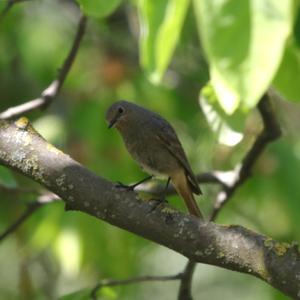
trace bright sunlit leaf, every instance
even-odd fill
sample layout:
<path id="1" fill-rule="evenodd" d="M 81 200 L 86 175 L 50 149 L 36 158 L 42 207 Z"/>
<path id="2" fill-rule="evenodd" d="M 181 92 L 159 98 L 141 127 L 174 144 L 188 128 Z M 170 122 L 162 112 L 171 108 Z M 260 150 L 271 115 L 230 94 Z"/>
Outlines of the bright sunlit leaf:
<path id="1" fill-rule="evenodd" d="M 118 298 L 118 296 L 114 289 L 110 287 L 103 287 L 101 290 L 100 294 L 107 298 L 108 299 L 109 299 L 113 300 Z"/>
<path id="2" fill-rule="evenodd" d="M 121 2 L 121 0 L 108 0 L 110 1 L 104 0 L 77 0 L 77 1 L 80 5 L 81 10 L 88 16 L 96 17 L 98 18 L 102 18 L 107 16 L 114 12 Z"/>
<path id="3" fill-rule="evenodd" d="M 62 269 L 64 273 L 70 276 L 77 276 L 79 271 L 80 265 L 81 251 L 80 244 L 78 236 L 76 232 L 72 230 L 62 230 L 57 239 L 56 245 L 56 252 L 62 266 Z"/>
<path id="4" fill-rule="evenodd" d="M 251 0 L 247 1 L 225 0 L 194 0 L 199 32 L 210 66 L 211 82 L 217 94 L 219 103 L 228 114 L 233 113 L 239 106 L 246 110 L 255 106 L 262 95 L 268 88 L 278 68 L 282 58 L 287 38 L 292 30 L 292 0 L 279 1 L 275 0 Z"/>
<path id="5" fill-rule="evenodd" d="M 283 59 L 273 83 L 275 88 L 279 91 L 281 95 L 283 95 L 286 99 L 299 102 L 300 100 L 300 90 L 299 86 L 300 80 L 300 50 L 295 43 L 290 42 L 286 49 Z"/>
<path id="6" fill-rule="evenodd" d="M 229 146 L 234 146 L 240 142 L 243 138 L 241 121 L 242 117 L 241 113 L 235 112 L 233 116 L 228 117 L 224 112 L 220 106 L 218 102 L 214 91 L 211 85 L 206 85 L 202 90 L 200 94 L 199 103 L 202 109 L 207 121 L 210 126 L 212 130 L 216 134 L 219 143 Z M 232 123 L 235 119 L 239 119 L 235 123 L 240 125 L 239 131 L 233 129 Z"/>
<path id="7" fill-rule="evenodd" d="M 141 29 L 140 40 L 140 58 L 142 66 L 146 71 L 150 80 L 154 83 L 160 82 L 169 64 L 177 44 L 179 40 L 182 27 L 190 1 L 191 0 L 172 0 L 164 1 L 140 0 L 138 2 L 138 6 Z"/>

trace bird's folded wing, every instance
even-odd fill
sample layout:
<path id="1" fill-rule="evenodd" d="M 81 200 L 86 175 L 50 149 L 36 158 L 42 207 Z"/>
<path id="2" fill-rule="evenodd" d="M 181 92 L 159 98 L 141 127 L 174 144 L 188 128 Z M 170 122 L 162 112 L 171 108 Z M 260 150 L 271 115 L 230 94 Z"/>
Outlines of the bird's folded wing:
<path id="1" fill-rule="evenodd" d="M 161 129 L 157 134 L 158 139 L 160 140 L 163 146 L 167 148 L 167 149 L 179 162 L 185 170 L 187 175 L 188 180 L 194 193 L 197 194 L 202 194 L 196 178 L 190 166 L 184 151 L 180 142 L 175 132 L 171 126 L 165 127 L 167 126 L 161 126 Z"/>

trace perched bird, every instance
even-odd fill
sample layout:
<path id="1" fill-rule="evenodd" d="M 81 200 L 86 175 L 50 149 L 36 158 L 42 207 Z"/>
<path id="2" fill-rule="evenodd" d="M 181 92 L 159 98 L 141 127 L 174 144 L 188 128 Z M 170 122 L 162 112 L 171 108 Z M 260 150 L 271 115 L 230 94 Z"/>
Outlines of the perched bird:
<path id="1" fill-rule="evenodd" d="M 121 134 L 128 151 L 131 155 L 148 174 L 155 175 L 164 175 L 172 182 L 177 192 L 184 200 L 190 214 L 203 218 L 202 214 L 196 203 L 193 193 L 198 194 L 202 194 L 194 174 L 190 166 L 184 151 L 175 131 L 171 125 L 166 120 L 156 113 L 130 102 L 122 100 L 115 103 L 109 107 L 106 113 L 106 119 L 110 128 L 115 127 Z"/>

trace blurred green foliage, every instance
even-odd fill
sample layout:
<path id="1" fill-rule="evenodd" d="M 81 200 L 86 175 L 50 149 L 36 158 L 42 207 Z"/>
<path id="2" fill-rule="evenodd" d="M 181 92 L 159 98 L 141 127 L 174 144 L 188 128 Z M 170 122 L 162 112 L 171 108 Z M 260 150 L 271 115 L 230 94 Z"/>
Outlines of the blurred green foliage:
<path id="1" fill-rule="evenodd" d="M 129 183 L 139 180 L 144 174 L 129 156 L 117 132 L 108 129 L 103 117 L 107 107 L 117 99 L 128 99 L 158 112 L 170 121 L 176 129 L 196 173 L 218 169 L 229 170 L 239 163 L 261 129 L 261 122 L 256 110 L 250 110 L 271 84 L 287 99 L 299 102 L 300 47 L 299 20 L 299 2 L 290 0 L 282 1 L 251 0 L 247 1 L 171 0 L 155 3 L 151 0 L 130 1 L 78 0 L 81 8 L 89 17 L 87 31 L 78 54 L 61 92 L 47 111 L 30 113 L 29 117 L 39 132 L 47 139 L 98 174 L 111 180 Z M 0 299 L 87 299 L 90 291 L 100 278 L 124 278 L 141 274 L 159 275 L 176 273 L 182 270 L 185 259 L 178 254 L 78 212 L 65 212 L 62 202 L 42 206 L 22 227 L 0 244 Z M 37 97 L 55 77 L 72 43 L 80 13 L 77 2 L 69 0 L 42 0 L 17 3 L 0 23 L 0 111 Z M 298 104 L 275 98 L 274 107 L 280 119 L 284 134 L 281 140 L 270 146 L 255 165 L 252 178 L 241 187 L 221 213 L 218 222 L 231 224 L 238 223 L 283 241 L 299 241 L 300 188 L 298 174 L 300 167 L 300 109 Z M 197 270 L 194 282 L 195 299 L 288 299 L 271 287 L 252 277 L 208 266 L 200 265 Z M 103 289 L 99 294 L 99 299 L 176 299 L 178 283 L 147 283 Z M 22 213 L 27 202 L 37 199 L 35 193 L 13 192 L 1 188 L 0 228 L 4 230 Z M 35 183 L 1 166 L 0 181 L 1 186 L 39 188 Z M 203 184 L 204 196 L 199 199 L 204 211 L 209 214 L 218 187 Z M 178 197 L 170 197 L 170 203 L 179 209 L 185 209 Z M 4 8 L 6 1 L 0 1 L 0 9 Z"/>
<path id="2" fill-rule="evenodd" d="M 106 1 L 102 0 L 98 1 L 84 0 L 78 0 L 76 1 L 80 4 L 80 8 L 84 14 L 95 17 L 100 18 L 105 17 L 109 15 L 120 5 L 121 1 L 122 0 L 116 0 Z"/>
<path id="3" fill-rule="evenodd" d="M 186 0 L 179 1 L 175 0 L 167 1 L 153 1 L 143 0 L 137 2 L 138 4 L 140 19 L 140 29 L 142 32 L 140 40 L 140 45 L 141 63 L 148 74 L 150 80 L 155 83 L 160 82 L 168 66 L 173 53 L 180 36 L 181 31 L 190 1 Z"/>

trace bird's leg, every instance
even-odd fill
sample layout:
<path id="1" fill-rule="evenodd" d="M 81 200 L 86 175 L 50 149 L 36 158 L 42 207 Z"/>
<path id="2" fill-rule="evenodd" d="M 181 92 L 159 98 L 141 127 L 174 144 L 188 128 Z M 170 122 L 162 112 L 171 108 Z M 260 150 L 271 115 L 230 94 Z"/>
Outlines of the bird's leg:
<path id="1" fill-rule="evenodd" d="M 160 197 L 162 201 L 163 202 L 167 202 L 165 198 L 166 198 L 166 193 L 167 195 L 168 188 L 171 178 L 172 177 L 168 177 L 166 185 Z"/>
<path id="2" fill-rule="evenodd" d="M 126 185 L 120 182 L 117 182 L 117 183 L 116 187 L 121 188 L 122 188 L 133 191 L 135 187 L 153 178 L 153 175 L 152 175 L 150 176 L 149 176 L 134 184 L 130 185 Z"/>
<path id="3" fill-rule="evenodd" d="M 154 204 L 151 210 L 152 211 L 156 209 L 161 205 L 164 203 L 167 203 L 166 196 L 165 198 L 168 188 L 171 178 L 169 176 L 168 179 L 163 191 L 159 197 L 160 198 L 154 198 L 150 199 L 154 202 Z"/>

